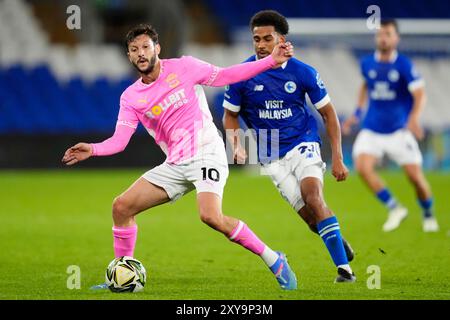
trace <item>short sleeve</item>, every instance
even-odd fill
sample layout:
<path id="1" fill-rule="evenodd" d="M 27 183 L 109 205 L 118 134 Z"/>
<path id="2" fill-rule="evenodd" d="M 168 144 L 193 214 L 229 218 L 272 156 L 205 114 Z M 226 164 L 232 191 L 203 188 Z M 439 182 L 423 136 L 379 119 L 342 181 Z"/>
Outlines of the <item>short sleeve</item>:
<path id="1" fill-rule="evenodd" d="M 139 123 L 139 119 L 136 114 L 135 110 L 129 105 L 125 96 L 123 93 L 120 99 L 120 106 L 117 123 L 116 125 L 121 125 L 130 127 L 134 129 L 136 129 Z"/>
<path id="2" fill-rule="evenodd" d="M 302 77 L 304 84 L 305 90 L 309 97 L 311 101 L 318 110 L 328 104 L 331 100 L 328 94 L 324 84 L 318 72 L 312 67 L 307 67 L 303 72 Z"/>
<path id="3" fill-rule="evenodd" d="M 240 82 L 235 84 L 229 85 L 225 87 L 226 91 L 225 90 L 224 96 L 223 107 L 233 112 L 239 112 L 241 108 L 241 100 L 242 98 L 241 93 L 241 89 L 243 84 L 244 83 Z"/>
<path id="4" fill-rule="evenodd" d="M 426 84 L 425 83 L 423 79 L 417 70 L 415 66 L 409 59 L 405 58 L 404 59 L 400 69 L 400 72 L 402 76 L 405 80 L 408 86 L 408 90 L 411 92 L 418 88 L 422 87 Z"/>
<path id="5" fill-rule="evenodd" d="M 195 84 L 199 84 L 203 85 L 210 86 L 216 78 L 220 68 L 209 63 L 193 57 L 191 56 L 184 56 L 182 57 L 185 70 L 187 75 L 192 79 Z"/>

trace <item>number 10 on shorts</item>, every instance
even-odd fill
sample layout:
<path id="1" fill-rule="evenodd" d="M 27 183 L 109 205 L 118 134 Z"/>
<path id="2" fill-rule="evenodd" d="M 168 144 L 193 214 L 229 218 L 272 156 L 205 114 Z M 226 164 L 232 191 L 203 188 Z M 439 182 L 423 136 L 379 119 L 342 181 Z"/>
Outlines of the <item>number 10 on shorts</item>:
<path id="1" fill-rule="evenodd" d="M 220 180 L 220 176 L 219 171 L 214 168 L 210 168 L 202 167 L 201 170 L 202 170 L 202 174 L 203 180 L 207 180 L 208 179 L 217 182 Z"/>

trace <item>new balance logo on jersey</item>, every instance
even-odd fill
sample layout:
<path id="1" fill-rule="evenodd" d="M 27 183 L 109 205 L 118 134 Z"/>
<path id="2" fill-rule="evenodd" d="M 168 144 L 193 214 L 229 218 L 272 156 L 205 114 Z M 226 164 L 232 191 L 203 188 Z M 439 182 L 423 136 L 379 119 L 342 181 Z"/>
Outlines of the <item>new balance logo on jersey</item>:
<path id="1" fill-rule="evenodd" d="M 263 91 L 264 87 L 264 85 L 255 85 L 254 90 L 255 91 Z"/>

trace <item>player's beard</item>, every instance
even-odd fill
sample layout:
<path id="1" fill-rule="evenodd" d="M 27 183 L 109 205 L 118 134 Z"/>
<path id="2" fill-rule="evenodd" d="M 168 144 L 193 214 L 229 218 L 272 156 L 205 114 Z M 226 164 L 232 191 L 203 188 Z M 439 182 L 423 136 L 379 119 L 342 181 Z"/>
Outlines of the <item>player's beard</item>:
<path id="1" fill-rule="evenodd" d="M 271 52 L 270 48 L 265 48 L 267 49 L 260 50 L 256 49 L 256 54 L 258 58 L 258 59 L 262 59 L 266 57 L 271 54 L 272 50 Z M 277 41 L 277 43 L 275 45 L 279 43 Z M 273 51 L 273 48 L 272 49 Z"/>
<path id="2" fill-rule="evenodd" d="M 258 59 L 262 59 L 268 56 L 270 54 L 266 52 L 265 53 L 261 53 L 257 52 L 257 55 Z"/>
<path id="3" fill-rule="evenodd" d="M 386 54 L 392 52 L 395 48 L 394 46 L 390 45 L 387 43 L 379 43 L 377 47 L 377 50 L 384 54 Z"/>
<path id="4" fill-rule="evenodd" d="M 139 62 L 133 63 L 133 64 L 140 74 L 148 75 L 153 71 L 156 64 L 156 55 L 152 55 L 154 56 L 150 59 L 149 64 L 147 68 L 143 70 L 139 68 L 138 63 Z"/>

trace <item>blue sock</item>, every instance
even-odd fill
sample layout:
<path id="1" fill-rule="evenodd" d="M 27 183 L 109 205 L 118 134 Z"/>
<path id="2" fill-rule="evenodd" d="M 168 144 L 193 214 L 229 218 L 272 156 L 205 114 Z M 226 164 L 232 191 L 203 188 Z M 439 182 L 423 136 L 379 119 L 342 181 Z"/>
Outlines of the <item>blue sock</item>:
<path id="1" fill-rule="evenodd" d="M 335 265 L 338 266 L 344 265 L 348 265 L 348 262 L 345 250 L 343 244 L 338 221 L 336 217 L 332 216 L 322 221 L 317 224 L 318 231 L 320 236 L 324 242 L 332 258 Z"/>
<path id="2" fill-rule="evenodd" d="M 432 217 L 433 216 L 432 207 L 433 203 L 433 199 L 431 197 L 425 200 L 418 199 L 418 201 L 420 205 L 423 210 L 423 214 L 424 218 Z"/>
<path id="3" fill-rule="evenodd" d="M 393 209 L 398 206 L 398 203 L 396 199 L 395 199 L 387 188 L 385 188 L 380 191 L 376 193 L 377 198 L 389 209 Z"/>

